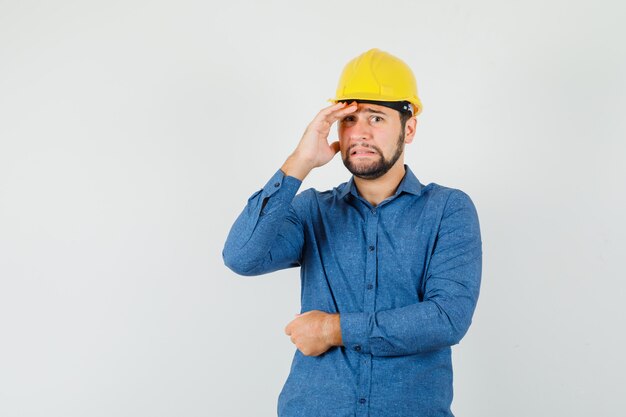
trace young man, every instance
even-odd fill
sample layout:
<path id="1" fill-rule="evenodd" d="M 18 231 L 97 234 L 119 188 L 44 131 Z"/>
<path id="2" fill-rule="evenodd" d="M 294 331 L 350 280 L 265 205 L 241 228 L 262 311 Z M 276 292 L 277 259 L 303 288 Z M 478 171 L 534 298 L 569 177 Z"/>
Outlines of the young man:
<path id="1" fill-rule="evenodd" d="M 477 214 L 471 199 L 462 191 L 434 184 L 422 185 L 404 162 L 404 146 L 414 140 L 417 114 L 422 111 L 413 74 L 403 61 L 375 48 L 352 60 L 344 69 L 333 105 L 323 109 L 310 123 L 295 150 L 263 188 L 252 195 L 230 231 L 223 252 L 225 264 L 240 275 L 258 275 L 289 267 L 301 266 L 302 312 L 286 326 L 285 331 L 297 348 L 290 372 L 278 400 L 278 416 L 344 417 L 359 416 L 386 417 L 451 416 L 452 371 L 450 346 L 459 342 L 469 328 L 479 293 L 482 259 L 481 239 Z M 306 190 L 296 195 L 302 181 L 310 171 L 329 162 L 339 152 L 353 178 L 329 191 Z M 334 122 L 338 123 L 339 141 L 328 144 L 329 131 Z"/>

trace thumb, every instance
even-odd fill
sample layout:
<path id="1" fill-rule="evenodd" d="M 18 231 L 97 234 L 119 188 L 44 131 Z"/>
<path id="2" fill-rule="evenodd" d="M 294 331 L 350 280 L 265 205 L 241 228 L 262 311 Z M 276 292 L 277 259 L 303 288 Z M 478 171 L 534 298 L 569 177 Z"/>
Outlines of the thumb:
<path id="1" fill-rule="evenodd" d="M 340 146 L 339 141 L 334 141 L 331 145 L 330 143 L 330 147 L 334 152 L 335 154 L 340 151 Z"/>

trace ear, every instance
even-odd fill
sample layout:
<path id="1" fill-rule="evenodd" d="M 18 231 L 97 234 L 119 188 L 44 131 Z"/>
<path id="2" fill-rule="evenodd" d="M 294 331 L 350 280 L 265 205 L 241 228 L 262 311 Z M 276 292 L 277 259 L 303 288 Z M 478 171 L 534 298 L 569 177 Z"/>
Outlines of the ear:
<path id="1" fill-rule="evenodd" d="M 406 121 L 405 130 L 405 136 L 404 141 L 406 144 L 410 144 L 413 140 L 415 135 L 416 130 L 417 120 L 416 116 L 413 116 Z"/>

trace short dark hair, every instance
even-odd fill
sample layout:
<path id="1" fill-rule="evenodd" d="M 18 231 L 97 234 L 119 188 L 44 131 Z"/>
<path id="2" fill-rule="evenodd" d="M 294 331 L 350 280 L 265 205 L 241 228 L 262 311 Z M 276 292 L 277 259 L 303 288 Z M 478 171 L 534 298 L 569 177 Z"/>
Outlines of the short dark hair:
<path id="1" fill-rule="evenodd" d="M 407 121 L 412 117 L 412 113 L 411 112 L 399 111 L 399 114 L 401 126 L 401 133 L 402 137 L 404 137 L 405 131 L 405 126 Z"/>

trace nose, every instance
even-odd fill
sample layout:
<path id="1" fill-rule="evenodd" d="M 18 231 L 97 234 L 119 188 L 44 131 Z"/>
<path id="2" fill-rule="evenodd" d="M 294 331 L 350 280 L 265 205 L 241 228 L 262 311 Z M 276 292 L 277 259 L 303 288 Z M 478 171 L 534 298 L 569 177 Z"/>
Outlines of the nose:
<path id="1" fill-rule="evenodd" d="M 365 117 L 360 117 L 348 127 L 347 127 L 345 132 L 347 137 L 352 142 L 358 141 L 367 140 L 371 139 L 371 128 L 367 121 Z"/>

